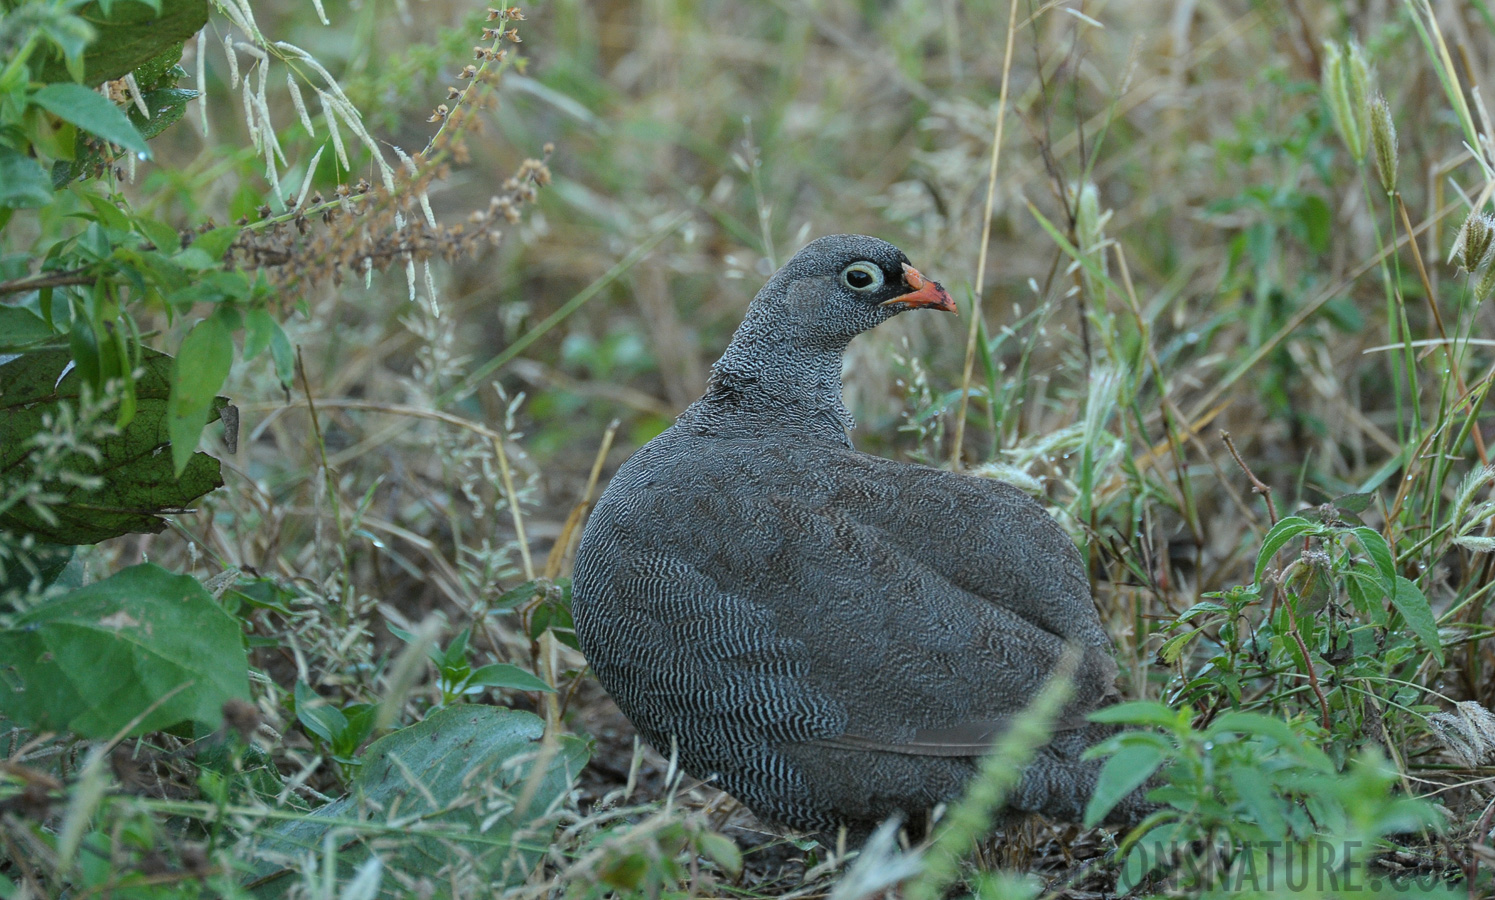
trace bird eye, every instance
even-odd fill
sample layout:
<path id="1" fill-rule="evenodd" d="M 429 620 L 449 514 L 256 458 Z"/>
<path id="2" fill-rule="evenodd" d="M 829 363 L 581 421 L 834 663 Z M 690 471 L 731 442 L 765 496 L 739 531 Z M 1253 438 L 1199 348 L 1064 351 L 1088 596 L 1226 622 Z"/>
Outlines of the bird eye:
<path id="1" fill-rule="evenodd" d="M 843 281 L 847 286 L 859 291 L 867 291 L 881 286 L 884 280 L 883 274 L 880 268 L 868 262 L 858 262 L 849 266 L 843 271 L 841 276 Z"/>

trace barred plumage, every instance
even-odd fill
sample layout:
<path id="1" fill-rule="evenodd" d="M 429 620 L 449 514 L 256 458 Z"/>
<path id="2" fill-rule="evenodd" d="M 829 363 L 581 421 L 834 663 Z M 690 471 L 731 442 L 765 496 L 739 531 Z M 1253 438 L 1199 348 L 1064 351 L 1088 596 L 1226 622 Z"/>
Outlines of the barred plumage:
<path id="1" fill-rule="evenodd" d="M 718 783 L 768 821 L 814 831 L 846 826 L 863 832 L 894 811 L 911 817 L 960 795 L 986 740 L 1035 696 L 1069 642 L 1084 648 L 1072 700 L 1054 740 L 1031 766 L 1011 802 L 1017 808 L 1077 818 L 1093 787 L 1099 764 L 1078 757 L 1107 730 L 1084 722 L 1084 714 L 1114 699 L 1116 668 L 1074 544 L 1040 506 L 1007 484 L 864 455 L 851 448 L 840 380 L 842 352 L 852 337 L 913 306 L 953 308 L 942 288 L 919 275 L 895 246 L 866 236 L 838 235 L 816 240 L 793 258 L 758 294 L 712 377 L 707 394 L 621 467 L 587 522 L 575 570 L 572 598 L 577 637 L 600 681 L 647 740 L 665 754 L 676 744 L 685 771 Z M 883 282 L 862 290 L 845 272 L 863 260 L 877 266 Z"/>

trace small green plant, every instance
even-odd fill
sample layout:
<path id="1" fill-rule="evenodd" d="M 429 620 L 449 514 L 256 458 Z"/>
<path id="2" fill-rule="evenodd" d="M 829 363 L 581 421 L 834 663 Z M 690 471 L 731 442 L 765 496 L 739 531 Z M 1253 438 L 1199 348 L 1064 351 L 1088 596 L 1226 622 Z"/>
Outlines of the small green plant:
<path id="1" fill-rule="evenodd" d="M 1386 838 L 1437 829 L 1441 821 L 1429 803 L 1398 795 L 1398 775 L 1376 750 L 1361 751 L 1342 768 L 1315 744 L 1323 742 L 1324 732 L 1305 720 L 1291 722 L 1251 712 L 1227 711 L 1198 728 L 1194 708 L 1140 700 L 1109 708 L 1092 715 L 1098 721 L 1156 729 L 1121 733 L 1092 751 L 1108 757 L 1085 819 L 1098 822 L 1123 795 L 1149 785 L 1148 797 L 1162 807 L 1120 841 L 1117 853 L 1122 865 L 1116 890 L 1126 893 L 1152 880 L 1191 893 L 1269 892 L 1277 887 L 1333 893 L 1346 885 L 1390 885 L 1374 868 L 1374 855 L 1391 847 Z"/>

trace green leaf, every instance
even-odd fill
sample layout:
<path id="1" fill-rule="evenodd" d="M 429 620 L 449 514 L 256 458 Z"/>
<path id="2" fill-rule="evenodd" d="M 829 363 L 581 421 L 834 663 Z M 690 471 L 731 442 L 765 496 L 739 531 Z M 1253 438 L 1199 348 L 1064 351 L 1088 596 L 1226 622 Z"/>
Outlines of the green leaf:
<path id="1" fill-rule="evenodd" d="M 0 579 L 0 594 L 16 591 L 25 591 L 30 583 L 35 580 L 38 588 L 45 588 L 55 583 L 61 583 L 64 572 L 74 559 L 75 547 L 43 543 L 38 543 L 25 550 L 15 547 L 10 548 L 11 558 L 3 561 L 4 572 Z M 77 587 L 82 585 L 74 584 L 70 587 Z"/>
<path id="2" fill-rule="evenodd" d="M 1176 662 L 1188 645 L 1193 640 L 1204 633 L 1198 629 L 1192 629 L 1168 638 L 1158 649 L 1158 658 L 1170 665 Z"/>
<path id="3" fill-rule="evenodd" d="M 348 722 L 342 711 L 328 701 L 320 697 L 306 682 L 298 680 L 294 689 L 295 709 L 298 720 L 306 730 L 331 745 L 347 728 Z"/>
<path id="4" fill-rule="evenodd" d="M 1179 614 L 1175 620 L 1176 624 L 1182 624 L 1201 614 L 1208 612 L 1226 612 L 1230 608 L 1221 604 L 1209 601 L 1202 601 L 1194 604 Z"/>
<path id="5" fill-rule="evenodd" d="M 271 321 L 273 326 L 270 337 L 270 350 L 276 372 L 277 377 L 283 388 L 288 389 L 292 386 L 293 380 L 295 353 L 280 323 Z"/>
<path id="6" fill-rule="evenodd" d="M 1287 825 L 1282 809 L 1284 801 L 1275 795 L 1268 780 L 1262 777 L 1262 773 L 1256 768 L 1244 765 L 1237 765 L 1229 768 L 1228 773 L 1230 782 L 1244 807 L 1252 815 L 1267 840 L 1280 841 L 1285 838 Z"/>
<path id="7" fill-rule="evenodd" d="M 1097 824 L 1124 798 L 1147 781 L 1165 760 L 1166 755 L 1162 749 L 1152 744 L 1133 744 L 1122 747 L 1106 761 L 1097 780 L 1095 789 L 1085 809 L 1084 822 L 1087 828 Z"/>
<path id="8" fill-rule="evenodd" d="M 35 160 L 0 143 L 0 208 L 12 209 L 41 207 L 51 202 L 53 194 L 51 179 L 45 170 Z"/>
<path id="9" fill-rule="evenodd" d="M 1331 502 L 1341 511 L 1349 513 L 1358 513 L 1363 512 L 1370 507 L 1376 496 L 1374 492 L 1362 492 L 1343 495 L 1335 498 Z"/>
<path id="10" fill-rule="evenodd" d="M 200 95 L 198 91 L 185 89 L 168 88 L 145 92 L 141 98 L 150 112 L 149 119 L 142 115 L 137 106 L 131 105 L 128 109 L 128 119 L 145 140 L 151 140 L 183 117 L 188 103 Z"/>
<path id="11" fill-rule="evenodd" d="M 1259 585 L 1264 571 L 1278 551 L 1289 542 L 1305 533 L 1318 531 L 1319 525 L 1301 517 L 1292 516 L 1282 519 L 1270 529 L 1264 539 L 1262 548 L 1258 555 L 1252 582 Z"/>
<path id="12" fill-rule="evenodd" d="M 148 66 L 202 29 L 208 20 L 209 4 L 204 0 L 161 0 L 158 10 L 144 3 L 114 2 L 107 10 L 96 2 L 82 6 L 75 17 L 67 17 L 86 26 L 91 24 L 96 32 L 107 37 L 91 42 L 82 58 L 82 72 L 76 76 L 68 72 L 61 60 L 51 59 L 41 66 L 37 80 L 52 82 L 80 80 L 90 86 L 119 78 L 139 68 Z M 146 90 L 156 85 L 145 82 L 141 87 Z"/>
<path id="13" fill-rule="evenodd" d="M 129 150 L 148 156 L 149 150 L 143 138 L 120 108 L 101 95 L 78 84 L 57 83 L 48 85 L 32 95 L 31 102 L 86 131 Z"/>
<path id="14" fill-rule="evenodd" d="M 520 667 L 509 664 L 490 664 L 477 669 L 467 678 L 466 683 L 469 688 L 494 688 L 554 693 L 554 689 L 541 679 Z"/>
<path id="15" fill-rule="evenodd" d="M 1426 598 L 1413 582 L 1401 576 L 1395 576 L 1395 591 L 1390 595 L 1393 604 L 1414 632 L 1432 652 L 1440 665 L 1444 664 L 1444 656 L 1436 621 Z"/>
<path id="16" fill-rule="evenodd" d="M 216 263 L 221 263 L 230 246 L 243 229 L 236 226 L 223 226 L 204 233 L 196 237 L 191 244 L 191 248 L 200 249 L 205 253 Z"/>
<path id="17" fill-rule="evenodd" d="M 1388 596 L 1395 597 L 1397 576 L 1392 552 L 1384 537 L 1372 528 L 1362 526 L 1353 529 L 1351 533 L 1361 545 L 1366 552 L 1379 575 Z"/>
<path id="18" fill-rule="evenodd" d="M 256 898 L 283 898 L 298 881 L 302 856 L 322 853 L 324 837 L 335 828 L 339 847 L 338 873 L 347 878 L 372 854 L 371 842 L 381 841 L 378 852 L 389 868 L 443 883 L 440 873 L 448 866 L 470 866 L 494 887 L 521 885 L 541 858 L 548 841 L 542 832 L 515 839 L 523 829 L 536 827 L 541 816 L 568 792 L 588 757 L 585 742 L 565 735 L 549 748 L 542 744 L 543 722 L 532 714 L 495 707 L 466 704 L 441 709 L 420 723 L 382 737 L 368 747 L 347 796 L 273 830 L 263 829 L 247 850 L 255 876 L 247 886 Z M 392 817 L 402 823 L 420 822 L 415 830 L 400 824 L 405 837 L 395 845 L 383 841 L 383 823 Z M 360 819 L 374 827 L 355 827 Z"/>
<path id="19" fill-rule="evenodd" d="M 529 580 L 505 592 L 491 605 L 491 609 L 500 610 L 512 608 L 535 597 L 543 589 L 541 580 Z"/>
<path id="20" fill-rule="evenodd" d="M 1285 748 L 1297 749 L 1304 745 L 1304 737 L 1296 732 L 1284 721 L 1257 713 L 1242 711 L 1229 711 L 1218 716 L 1210 725 L 1205 733 L 1210 736 L 1228 733 L 1241 733 L 1262 736 L 1270 738 Z"/>
<path id="21" fill-rule="evenodd" d="M 171 445 L 173 466 L 178 474 L 183 471 L 195 450 L 213 404 L 231 368 L 234 349 L 231 334 L 221 317 L 215 313 L 198 322 L 184 339 L 172 369 L 170 395 L 167 405 L 167 422 Z"/>
<path id="22" fill-rule="evenodd" d="M 247 664 L 238 621 L 223 611 L 197 580 L 147 563 L 123 570 L 113 576 L 43 604 L 18 617 L 14 627 L 0 633 L 0 713 L 30 731 L 67 730 L 91 739 L 109 738 L 128 727 L 128 735 L 140 735 L 190 721 L 217 728 L 225 701 L 249 698 Z"/>
<path id="23" fill-rule="evenodd" d="M 0 527 L 58 544 L 87 544 L 128 533 L 156 533 L 167 527 L 162 515 L 178 511 L 222 484 L 218 462 L 207 454 L 195 453 L 179 476 L 174 473 L 169 454 L 161 452 L 168 444 L 166 413 L 171 357 L 142 348 L 142 372 L 135 381 L 136 413 L 124 429 L 97 442 L 98 457 L 77 453 L 66 459 L 66 467 L 76 478 L 45 483 L 46 490 L 59 498 L 47 507 L 55 518 L 54 522 L 21 503 L 0 514 Z M 35 451 L 31 438 L 43 429 L 43 418 L 57 415 L 61 403 L 77 408 L 86 374 L 78 367 L 67 369 L 73 355 L 67 350 L 51 349 L 25 353 L 0 365 L 0 471 L 11 471 Z M 215 419 L 226 400 L 215 397 L 209 416 Z M 103 480 L 96 488 L 85 484 L 90 476 Z"/>
<path id="24" fill-rule="evenodd" d="M 0 304 L 0 353 L 7 353 L 59 337 L 46 321 L 25 307 Z"/>
<path id="25" fill-rule="evenodd" d="M 1163 703 L 1152 701 L 1131 701 L 1104 707 L 1093 712 L 1087 717 L 1090 721 L 1109 724 L 1122 724 L 1160 727 L 1172 730 L 1180 720 L 1180 712 Z"/>

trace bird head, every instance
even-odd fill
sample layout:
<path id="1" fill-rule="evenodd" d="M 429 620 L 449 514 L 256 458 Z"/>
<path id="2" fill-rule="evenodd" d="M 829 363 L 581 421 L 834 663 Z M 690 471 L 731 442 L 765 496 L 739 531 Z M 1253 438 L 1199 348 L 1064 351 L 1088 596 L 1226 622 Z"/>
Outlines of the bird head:
<path id="1" fill-rule="evenodd" d="M 867 235 L 839 235 L 823 236 L 804 247 L 772 277 L 756 297 L 749 311 L 792 331 L 797 338 L 843 345 L 851 338 L 904 311 L 921 308 L 955 312 L 955 304 L 944 288 L 915 269 L 901 250 L 889 243 Z"/>

